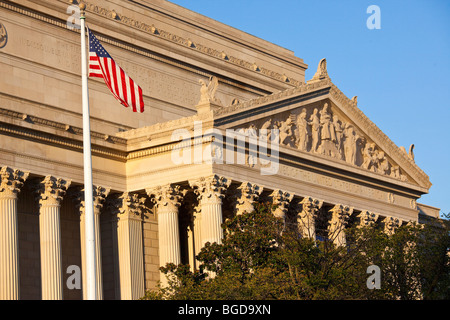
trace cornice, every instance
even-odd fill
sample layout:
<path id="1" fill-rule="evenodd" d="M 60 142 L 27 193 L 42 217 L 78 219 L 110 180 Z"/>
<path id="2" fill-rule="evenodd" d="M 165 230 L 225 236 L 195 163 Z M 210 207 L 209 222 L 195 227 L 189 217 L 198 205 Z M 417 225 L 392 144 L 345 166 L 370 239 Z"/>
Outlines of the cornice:
<path id="1" fill-rule="evenodd" d="M 279 101 L 285 100 L 287 98 L 301 94 L 305 94 L 325 88 L 330 87 L 332 81 L 328 80 L 323 80 L 318 82 L 310 83 L 303 83 L 293 88 L 291 88 L 253 99 L 224 107 L 214 111 L 214 119 L 217 120 L 229 116 L 242 113 L 254 109 L 258 108 L 269 103 L 275 103 Z"/>
<path id="2" fill-rule="evenodd" d="M 125 25 L 144 32 L 147 34 L 157 37 L 204 54 L 209 56 L 243 68 L 249 71 L 255 72 L 281 82 L 287 83 L 294 86 L 298 86 L 302 83 L 295 79 L 289 78 L 284 75 L 266 68 L 259 66 L 252 62 L 247 61 L 230 55 L 225 52 L 206 46 L 200 43 L 196 43 L 187 38 L 182 37 L 159 28 L 154 25 L 150 25 L 105 8 L 86 1 L 86 11 L 91 12 Z"/>
<path id="3" fill-rule="evenodd" d="M 12 119 L 26 122 L 34 125 L 48 127 L 63 132 L 68 132 L 77 136 L 82 136 L 83 132 L 82 128 L 58 122 L 46 119 L 7 109 L 0 108 L 0 116 L 5 116 Z M 103 140 L 111 143 L 125 146 L 127 142 L 126 143 L 126 139 L 114 136 L 106 135 L 95 131 L 91 131 L 91 138 L 96 139 Z"/>
<path id="4" fill-rule="evenodd" d="M 83 1 L 86 5 L 86 11 L 120 24 L 124 25 L 143 32 L 148 35 L 162 39 L 182 47 L 202 54 L 241 68 L 246 70 L 292 86 L 297 86 L 301 84 L 300 81 L 261 66 L 259 66 L 254 63 L 232 56 L 224 52 L 204 45 L 200 43 L 193 43 L 190 39 L 179 36 L 152 25 L 147 24 L 87 1 Z M 40 21 L 54 25 L 58 27 L 70 30 L 67 25 L 66 21 L 22 6 L 6 0 L 0 0 L 0 7 L 4 8 Z M 102 41 L 123 49 L 143 55 L 147 57 L 173 65 L 180 68 L 186 69 L 187 65 L 172 59 L 168 59 L 151 53 L 147 50 L 105 37 L 99 35 L 95 35 Z M 71 32 L 80 32 L 76 30 Z"/>
<path id="5" fill-rule="evenodd" d="M 169 144 L 146 148 L 146 149 L 134 151 L 128 153 L 127 160 L 131 160 L 146 157 L 153 155 L 170 152 L 177 149 L 181 149 L 209 143 L 213 141 L 214 137 L 209 135 L 207 136 L 189 140 L 190 141 L 176 141 Z"/>
<path id="6" fill-rule="evenodd" d="M 53 144 L 65 148 L 77 150 L 83 153 L 83 141 L 65 137 L 58 135 L 24 127 L 0 121 L 0 133 L 8 135 L 11 135 L 26 139 L 31 139 L 46 144 Z M 126 161 L 126 152 L 110 148 L 92 144 L 92 154 L 107 158 L 111 158 L 122 162 Z"/>

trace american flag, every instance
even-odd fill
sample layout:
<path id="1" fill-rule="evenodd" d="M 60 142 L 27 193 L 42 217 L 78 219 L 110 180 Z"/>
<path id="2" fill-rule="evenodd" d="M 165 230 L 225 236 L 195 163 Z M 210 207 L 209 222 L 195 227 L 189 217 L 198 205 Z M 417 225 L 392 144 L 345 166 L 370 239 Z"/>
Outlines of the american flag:
<path id="1" fill-rule="evenodd" d="M 144 110 L 144 106 L 142 90 L 115 62 L 91 31 L 88 28 L 89 40 L 89 76 L 103 78 L 105 82 L 114 96 L 120 103 L 126 107 L 131 106 L 133 111 L 142 113 Z"/>

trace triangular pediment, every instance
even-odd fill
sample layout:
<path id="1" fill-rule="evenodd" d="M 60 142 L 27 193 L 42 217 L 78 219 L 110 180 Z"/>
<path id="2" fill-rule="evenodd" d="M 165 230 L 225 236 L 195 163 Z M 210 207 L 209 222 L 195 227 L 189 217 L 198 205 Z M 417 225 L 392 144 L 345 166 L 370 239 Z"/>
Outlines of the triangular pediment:
<path id="1" fill-rule="evenodd" d="M 300 156 L 315 157 L 319 159 L 331 160 L 338 165 L 358 170 L 363 174 L 386 178 L 390 181 L 415 185 L 426 191 L 431 185 L 428 177 L 414 162 L 412 152 L 408 154 L 405 149 L 397 146 L 371 121 L 364 114 L 357 106 L 356 98 L 349 99 L 327 78 L 323 80 L 316 80 L 296 88 L 291 89 L 268 96 L 223 108 L 214 113 L 215 123 L 222 128 L 245 129 L 278 129 L 280 137 L 280 148 L 284 147 Z"/>

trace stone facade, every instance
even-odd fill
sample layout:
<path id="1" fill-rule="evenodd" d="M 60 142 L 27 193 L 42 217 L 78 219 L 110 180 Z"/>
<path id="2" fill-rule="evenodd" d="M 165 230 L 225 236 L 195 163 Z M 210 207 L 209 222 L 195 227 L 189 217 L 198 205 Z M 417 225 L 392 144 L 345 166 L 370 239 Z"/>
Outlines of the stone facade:
<path id="1" fill-rule="evenodd" d="M 416 202 L 432 186 L 427 176 L 414 162 L 413 149 L 399 148 L 358 108 L 356 96 L 349 100 L 332 82 L 323 58 L 311 80 L 305 81 L 306 64 L 292 52 L 162 0 L 112 1 L 89 0 L 85 2 L 88 25 L 116 61 L 143 89 L 146 112 L 136 115 L 119 105 L 101 80 L 89 79 L 96 238 L 97 290 L 100 299 L 137 299 L 161 280 L 159 267 L 169 262 L 196 265 L 195 256 L 206 242 L 221 242 L 221 224 L 226 218 L 252 210 L 254 201 L 271 201 L 279 206 L 273 212 L 277 217 L 293 219 L 304 236 L 315 238 L 327 237 L 340 246 L 346 243 L 342 232 L 350 223 L 381 224 L 388 234 L 404 223 L 438 217 L 439 209 Z M 86 279 L 81 280 L 81 289 L 69 289 L 69 266 L 85 267 L 83 176 L 80 43 L 79 32 L 68 25 L 73 1 L 45 0 L 37 2 L 0 0 L 0 242 L 0 299 L 83 299 Z"/>

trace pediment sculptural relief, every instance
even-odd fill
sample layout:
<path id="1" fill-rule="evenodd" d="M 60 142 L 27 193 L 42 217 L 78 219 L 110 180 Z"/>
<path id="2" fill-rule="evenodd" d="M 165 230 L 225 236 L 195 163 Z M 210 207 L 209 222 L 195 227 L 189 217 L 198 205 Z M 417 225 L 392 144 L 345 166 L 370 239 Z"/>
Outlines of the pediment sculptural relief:
<path id="1" fill-rule="evenodd" d="M 288 114 L 280 114 L 270 117 L 258 120 L 259 126 L 252 122 L 249 126 L 249 129 L 279 129 L 279 144 L 308 153 L 318 154 L 343 161 L 355 166 L 380 174 L 389 176 L 407 182 L 407 178 L 398 165 L 397 165 L 374 143 L 370 139 L 359 132 L 355 125 L 333 113 L 328 103 L 324 103 L 320 106 L 316 107 L 305 107 L 293 110 Z"/>

